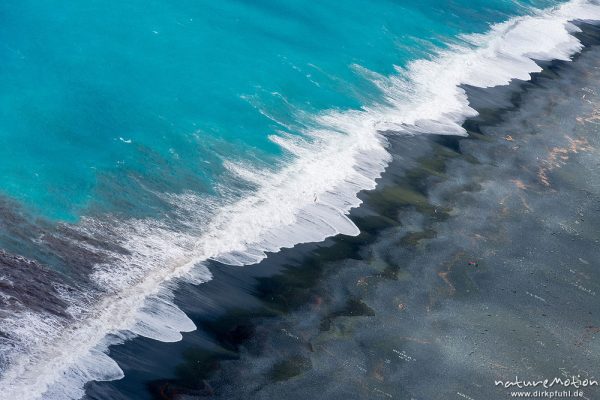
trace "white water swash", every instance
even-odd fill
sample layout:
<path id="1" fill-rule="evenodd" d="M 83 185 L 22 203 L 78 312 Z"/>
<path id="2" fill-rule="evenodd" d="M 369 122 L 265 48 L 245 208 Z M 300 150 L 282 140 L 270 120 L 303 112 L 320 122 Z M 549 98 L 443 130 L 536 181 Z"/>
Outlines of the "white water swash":
<path id="1" fill-rule="evenodd" d="M 108 346 L 136 335 L 167 342 L 181 340 L 181 333 L 194 330 L 194 323 L 172 303 L 172 290 L 179 280 L 185 280 L 200 284 L 212 278 L 203 262 L 211 260 L 239 266 L 257 263 L 272 252 L 301 243 L 316 242 L 337 234 L 356 235 L 359 229 L 346 217 L 350 209 L 359 205 L 358 192 L 374 188 L 390 157 L 386 150 L 385 132 L 411 134 L 427 133 L 465 135 L 461 125 L 465 119 L 475 115 L 461 86 L 465 84 L 484 88 L 507 84 L 513 79 L 528 80 L 531 74 L 541 70 L 534 60 L 566 60 L 583 47 L 573 35 L 578 29 L 570 20 L 600 20 L 600 6 L 589 1 L 575 0 L 558 7 L 492 26 L 488 33 L 461 37 L 465 44 L 451 46 L 430 59 L 412 62 L 405 68 L 398 68 L 396 75 L 385 77 L 364 71 L 382 90 L 386 101 L 353 111 L 332 111 L 312 117 L 303 136 L 275 135 L 271 139 L 287 152 L 290 162 L 276 171 L 253 171 L 245 165 L 225 163 L 230 172 L 257 187 L 240 199 L 219 205 L 193 195 L 165 195 L 175 207 L 195 216 L 187 223 L 205 226 L 198 234 L 183 233 L 157 221 L 133 219 L 112 226 L 111 222 L 85 219 L 75 228 L 92 237 L 107 229 L 127 254 L 109 254 L 110 263 L 95 266 L 91 279 L 99 288 L 95 294 L 61 292 L 69 307 L 70 318 L 61 318 L 33 311 L 23 311 L 1 320 L 2 330 L 11 334 L 12 347 L 3 350 L 7 364 L 0 379 L 0 392 L 6 399 L 74 399 L 84 396 L 83 386 L 87 381 L 120 379 L 124 373 L 106 353 Z"/>

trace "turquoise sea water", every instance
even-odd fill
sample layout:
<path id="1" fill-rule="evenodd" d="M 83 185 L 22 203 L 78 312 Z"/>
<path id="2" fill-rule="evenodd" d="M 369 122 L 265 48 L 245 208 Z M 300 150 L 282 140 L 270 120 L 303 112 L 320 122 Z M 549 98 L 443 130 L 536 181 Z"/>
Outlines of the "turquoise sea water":
<path id="1" fill-rule="evenodd" d="M 558 2 L 548 1 L 325 1 L 314 3 L 295 1 L 148 1 L 130 0 L 110 2 L 98 0 L 45 2 L 26 0 L 3 2 L 0 8 L 0 129 L 0 192 L 23 203 L 32 212 L 54 219 L 75 221 L 80 215 L 100 211 L 156 212 L 139 204 L 142 189 L 176 193 L 185 190 L 210 193 L 221 178 L 223 158 L 274 165 L 283 154 L 267 137 L 280 131 L 297 134 L 304 115 L 318 113 L 328 109 L 356 109 L 380 100 L 381 93 L 361 71 L 362 67 L 385 76 L 412 60 L 429 56 L 433 47 L 453 42 L 461 33 L 484 32 L 492 23 Z"/>

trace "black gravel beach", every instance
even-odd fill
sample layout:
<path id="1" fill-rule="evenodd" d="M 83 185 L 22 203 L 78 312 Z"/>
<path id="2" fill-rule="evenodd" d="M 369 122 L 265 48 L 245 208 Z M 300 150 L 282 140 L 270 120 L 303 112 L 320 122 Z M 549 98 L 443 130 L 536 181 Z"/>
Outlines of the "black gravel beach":
<path id="1" fill-rule="evenodd" d="M 363 204 L 350 215 L 362 232 L 356 237 L 338 236 L 318 244 L 305 244 L 273 254 L 258 265 L 237 268 L 212 262 L 213 280 L 199 286 L 185 285 L 177 290 L 175 301 L 197 325 L 199 330 L 184 334 L 181 343 L 163 343 L 140 337 L 110 349 L 110 354 L 126 373 L 123 380 L 87 384 L 88 399 L 344 399 L 485 400 L 510 398 L 512 392 L 580 390 L 585 400 L 600 396 L 596 382 L 600 357 L 600 141 L 600 27 L 582 24 L 584 49 L 572 62 L 550 62 L 528 82 L 515 81 L 508 87 L 485 89 L 464 88 L 479 116 L 464 122 L 469 137 L 385 134 L 393 160 L 373 191 L 360 193 Z M 580 379 L 579 388 L 557 384 L 549 388 L 505 386 L 505 382 L 552 379 Z"/>

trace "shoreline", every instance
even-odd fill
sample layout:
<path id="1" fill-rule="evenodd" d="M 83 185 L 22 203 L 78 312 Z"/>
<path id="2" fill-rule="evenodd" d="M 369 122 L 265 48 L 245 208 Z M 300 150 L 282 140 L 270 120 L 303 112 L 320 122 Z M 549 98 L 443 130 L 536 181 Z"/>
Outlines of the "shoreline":
<path id="1" fill-rule="evenodd" d="M 470 138 L 420 136 L 391 138 L 394 159 L 373 191 L 359 194 L 364 203 L 350 215 L 362 232 L 358 237 L 339 236 L 321 243 L 302 245 L 273 254 L 260 264 L 244 268 L 216 265 L 211 268 L 215 279 L 196 288 L 185 284 L 178 292 L 176 301 L 199 327 L 197 331 L 185 334 L 183 341 L 175 344 L 159 343 L 143 338 L 135 338 L 131 343 L 111 348 L 111 354 L 126 370 L 130 351 L 165 356 L 157 362 L 162 367 L 155 370 L 147 366 L 154 376 L 169 376 L 174 366 L 179 372 L 179 380 L 155 380 L 148 385 L 155 398 L 185 393 L 195 396 L 220 395 L 227 398 L 233 394 L 223 390 L 242 376 L 234 364 L 242 362 L 252 366 L 252 355 L 261 355 L 268 341 L 289 342 L 296 346 L 295 354 L 266 357 L 272 362 L 265 370 L 271 386 L 281 382 L 297 381 L 316 365 L 306 354 L 326 354 L 314 348 L 333 341 L 331 333 L 353 328 L 383 311 L 393 315 L 389 304 L 384 307 L 376 301 L 378 287 L 401 282 L 391 293 L 409 293 L 420 285 L 432 289 L 431 293 L 420 293 L 415 297 L 437 295 L 420 304 L 435 310 L 447 301 L 466 301 L 492 277 L 492 269 L 474 254 L 465 254 L 440 271 L 435 270 L 436 263 L 426 259 L 420 265 L 428 265 L 430 275 L 425 275 L 415 266 L 400 265 L 400 259 L 426 255 L 422 248 L 441 236 L 450 234 L 439 227 L 456 217 L 449 208 L 466 207 L 459 203 L 451 204 L 447 199 L 461 198 L 455 193 L 479 193 L 481 184 L 473 180 L 463 185 L 432 191 L 457 178 L 468 176 L 468 168 L 481 168 L 482 161 L 473 156 L 488 157 L 479 147 L 497 145 L 502 138 L 508 143 L 517 140 L 517 135 L 510 135 L 513 141 L 490 133 L 488 125 L 501 125 L 506 114 L 517 112 L 524 105 L 517 103 L 500 111 L 480 112 L 480 116 L 468 120 L 464 125 L 470 133 Z M 399 360 L 394 373 L 421 359 L 418 338 L 406 336 L 403 349 L 387 348 L 379 358 L 383 366 L 343 360 L 339 364 L 350 363 L 356 374 L 363 374 L 364 396 L 375 393 L 385 398 L 390 391 L 377 376 L 387 379 L 386 362 L 393 355 Z M 523 98 L 549 81 L 564 79 L 556 70 L 567 69 L 574 63 L 551 62 L 529 82 L 521 82 L 497 90 L 510 96 Z M 120 391 L 124 393 L 149 379 L 134 369 L 121 381 L 89 383 L 92 395 Z M 318 316 L 307 336 L 289 327 L 289 320 L 300 319 L 298 314 Z M 376 250 L 385 252 L 397 246 L 406 251 L 390 260 L 369 256 Z M 416 306 L 406 299 L 400 299 L 395 306 L 402 319 Z M 548 303 L 547 297 L 520 288 L 517 292 L 541 303 Z M 484 95 L 482 90 L 466 89 L 483 101 L 492 97 L 500 104 L 501 95 Z M 186 350 L 182 357 L 173 357 L 186 362 L 176 367 L 177 362 L 164 362 L 168 354 Z M 547 174 L 555 174 L 567 165 L 553 166 L 549 161 Z M 213 359 L 206 360 L 209 353 L 222 365 L 215 378 Z M 576 64 L 593 46 L 589 40 L 584 50 L 575 57 Z M 522 198 L 511 199 L 511 207 L 524 207 Z M 504 296 L 512 289 L 507 287 L 493 295 Z M 249 310 L 236 310 L 240 304 L 250 304 Z M 577 148 L 567 156 L 574 157 L 584 150 Z M 506 239 L 490 236 L 492 241 L 507 243 Z M 461 174 L 449 174 L 449 165 Z M 531 182 L 521 182 L 527 189 Z M 331 281 L 341 278 L 336 286 Z M 485 89 L 486 94 L 496 89 Z"/>

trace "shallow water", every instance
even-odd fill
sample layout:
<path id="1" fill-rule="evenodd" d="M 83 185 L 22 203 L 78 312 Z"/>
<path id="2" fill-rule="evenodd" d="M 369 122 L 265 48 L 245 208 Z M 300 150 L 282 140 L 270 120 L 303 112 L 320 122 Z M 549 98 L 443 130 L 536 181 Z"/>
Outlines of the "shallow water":
<path id="1" fill-rule="evenodd" d="M 369 78 L 371 74 L 391 75 L 396 67 L 433 53 L 433 46 L 453 42 L 459 34 L 487 31 L 489 24 L 530 12 L 529 6 L 544 7 L 561 2 L 536 0 L 517 3 L 503 1 L 469 2 L 469 7 L 441 2 L 370 2 L 368 7 L 361 1 L 340 4 L 330 1 L 308 7 L 299 1 L 272 2 L 182 2 L 129 0 L 109 5 L 97 0 L 78 5 L 65 0 L 43 5 L 35 1 L 5 1 L 0 10 L 4 22 L 0 31 L 2 64 L 0 75 L 4 83 L 0 98 L 3 105 L 0 123 L 3 148 L 0 166 L 3 178 L 2 191 L 43 216 L 71 220 L 104 210 L 155 216 L 157 211 L 127 190 L 128 185 L 162 192 L 209 191 L 224 177 L 223 160 L 276 166 L 283 153 L 268 137 L 274 134 L 302 134 L 311 116 L 330 109 L 348 110 L 379 102 L 382 94 Z"/>

